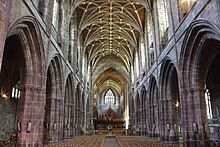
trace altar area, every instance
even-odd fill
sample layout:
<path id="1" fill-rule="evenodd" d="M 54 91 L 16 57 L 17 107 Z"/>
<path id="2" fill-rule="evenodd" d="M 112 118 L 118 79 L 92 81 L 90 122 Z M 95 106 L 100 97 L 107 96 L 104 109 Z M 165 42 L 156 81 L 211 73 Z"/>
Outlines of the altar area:
<path id="1" fill-rule="evenodd" d="M 124 135 L 126 134 L 125 121 L 123 116 L 116 115 L 114 111 L 110 106 L 106 114 L 100 115 L 99 114 L 98 118 L 93 119 L 94 124 L 95 134 L 109 134 L 120 135 Z"/>

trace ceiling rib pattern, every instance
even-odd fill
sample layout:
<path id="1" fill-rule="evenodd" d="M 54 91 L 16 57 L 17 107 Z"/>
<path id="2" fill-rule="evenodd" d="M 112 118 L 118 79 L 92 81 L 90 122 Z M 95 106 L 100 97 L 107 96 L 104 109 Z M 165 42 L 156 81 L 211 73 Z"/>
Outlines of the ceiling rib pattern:
<path id="1" fill-rule="evenodd" d="M 134 53 L 137 51 L 139 44 L 139 39 L 143 34 L 143 28 L 145 8 L 150 8 L 149 2 L 146 0 L 130 1 L 132 0 L 72 0 L 72 8 L 75 10 L 78 22 L 78 33 L 82 36 L 83 40 L 83 47 L 88 56 L 88 60 L 92 67 L 97 64 L 101 58 L 111 55 L 121 59 L 120 60 L 125 64 L 127 69 L 130 69 L 130 67 L 133 62 Z"/>

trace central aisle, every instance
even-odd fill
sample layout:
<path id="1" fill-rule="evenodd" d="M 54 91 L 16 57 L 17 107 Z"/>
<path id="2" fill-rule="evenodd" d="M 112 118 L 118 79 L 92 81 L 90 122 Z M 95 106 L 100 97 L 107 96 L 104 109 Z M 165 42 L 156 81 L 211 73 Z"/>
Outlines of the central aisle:
<path id="1" fill-rule="evenodd" d="M 117 142 L 115 137 L 108 137 L 106 136 L 104 143 L 104 147 L 119 147 L 118 143 Z"/>

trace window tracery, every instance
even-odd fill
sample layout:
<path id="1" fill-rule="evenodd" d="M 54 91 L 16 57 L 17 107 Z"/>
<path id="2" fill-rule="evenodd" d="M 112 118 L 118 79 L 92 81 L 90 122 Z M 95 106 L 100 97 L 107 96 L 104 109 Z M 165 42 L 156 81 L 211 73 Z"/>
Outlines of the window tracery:
<path id="1" fill-rule="evenodd" d="M 20 86 L 20 81 L 12 88 L 11 95 L 12 98 L 16 98 L 19 99 L 21 95 Z"/>
<path id="2" fill-rule="evenodd" d="M 111 92 L 113 91 L 109 89 L 106 93 L 105 96 L 105 103 L 110 103 L 114 104 L 115 102 L 115 97 L 113 92 Z"/>

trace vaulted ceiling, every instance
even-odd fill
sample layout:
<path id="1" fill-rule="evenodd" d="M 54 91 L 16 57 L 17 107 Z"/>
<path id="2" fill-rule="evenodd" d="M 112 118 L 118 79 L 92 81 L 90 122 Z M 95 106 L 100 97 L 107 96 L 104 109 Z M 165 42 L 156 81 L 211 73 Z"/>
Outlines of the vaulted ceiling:
<path id="1" fill-rule="evenodd" d="M 126 80 L 127 78 L 128 80 L 131 67 L 134 61 L 134 54 L 138 51 L 140 38 L 143 34 L 144 30 L 144 26 L 145 14 L 146 10 L 150 8 L 150 4 L 148 0 L 73 0 L 72 2 L 73 8 L 76 14 L 78 33 L 82 39 L 82 45 L 85 52 L 88 58 L 88 64 L 92 66 L 93 79 L 97 79 L 105 71 L 112 68 L 118 71 L 118 78 L 121 78 L 122 74 Z M 103 77 L 106 81 L 110 80 Z M 117 80 L 112 79 L 116 83 Z"/>

